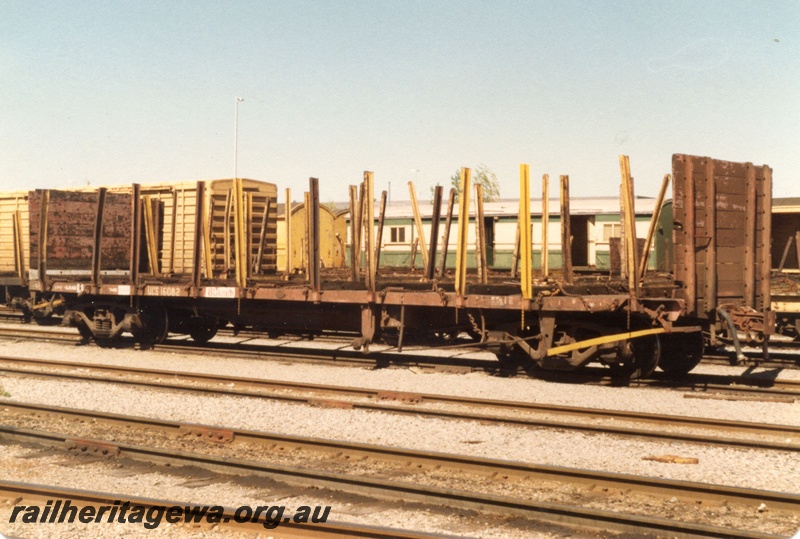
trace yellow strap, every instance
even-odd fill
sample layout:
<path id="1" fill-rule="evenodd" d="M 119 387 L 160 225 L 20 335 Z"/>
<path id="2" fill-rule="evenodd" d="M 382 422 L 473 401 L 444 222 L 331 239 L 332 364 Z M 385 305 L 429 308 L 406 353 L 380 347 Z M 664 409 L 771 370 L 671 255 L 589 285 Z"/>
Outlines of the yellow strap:
<path id="1" fill-rule="evenodd" d="M 37 310 L 44 308 L 48 306 L 58 306 L 64 303 L 64 300 L 60 299 L 58 299 L 51 302 L 49 301 L 40 303 L 33 306 L 32 309 Z"/>
<path id="2" fill-rule="evenodd" d="M 642 330 L 617 334 L 594 338 L 566 345 L 559 346 L 551 348 L 547 351 L 547 356 L 555 355 L 589 347 L 591 346 L 607 344 L 620 341 L 628 340 L 644 336 L 667 333 L 664 328 L 654 328 L 652 329 Z"/>

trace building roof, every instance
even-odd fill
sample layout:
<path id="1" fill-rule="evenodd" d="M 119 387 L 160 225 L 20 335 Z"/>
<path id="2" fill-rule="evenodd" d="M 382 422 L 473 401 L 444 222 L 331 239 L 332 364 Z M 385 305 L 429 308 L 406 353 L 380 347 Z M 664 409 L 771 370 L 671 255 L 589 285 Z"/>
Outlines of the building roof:
<path id="1" fill-rule="evenodd" d="M 620 203 L 618 197 L 572 197 L 570 201 L 570 215 L 587 215 L 620 214 Z M 519 213 L 519 199 L 501 199 L 493 202 L 484 202 L 484 216 L 489 217 L 513 217 Z M 413 211 L 411 201 L 388 201 L 385 214 L 385 219 L 400 219 L 413 217 Z M 649 197 L 637 197 L 635 201 L 636 215 L 652 215 L 657 199 Z M 418 204 L 420 213 L 423 218 L 431 218 L 433 211 L 432 201 L 420 201 Z M 549 198 L 549 215 L 556 215 L 560 213 L 560 202 L 558 198 Z M 542 199 L 531 199 L 530 208 L 532 215 L 539 215 L 542 211 Z M 336 207 L 349 218 L 349 203 L 325 203 L 329 207 Z M 441 213 L 444 218 L 447 210 L 447 202 L 443 200 Z M 282 216 L 284 212 L 284 204 L 278 204 L 278 215 Z M 475 206 L 474 200 L 470 202 L 470 213 L 474 216 Z M 379 203 L 377 200 L 374 205 L 376 218 L 379 213 Z M 458 203 L 456 203 L 453 214 L 458 215 Z"/>
<path id="2" fill-rule="evenodd" d="M 570 215 L 581 215 L 620 214 L 620 203 L 618 197 L 572 197 L 570 201 Z M 519 214 L 519 199 L 502 199 L 494 202 L 484 202 L 483 209 L 485 217 L 512 217 Z M 401 218 L 414 216 L 410 201 L 398 201 L 387 205 L 386 218 Z M 647 197 L 637 197 L 635 201 L 636 214 L 645 215 L 651 215 L 655 207 L 656 199 Z M 433 208 L 432 201 L 419 202 L 419 210 L 422 217 L 431 217 Z M 560 202 L 558 198 L 550 198 L 548 203 L 550 216 L 560 214 Z M 542 199 L 531 199 L 530 208 L 532 215 L 542 214 Z M 471 201 L 470 213 L 474 215 L 475 209 L 474 201 Z M 446 201 L 442 207 L 442 216 L 446 211 Z M 454 215 L 458 215 L 458 205 L 454 209 Z"/>
<path id="3" fill-rule="evenodd" d="M 786 198 L 773 198 L 772 205 L 774 213 L 800 213 L 800 198 L 796 197 L 788 197 Z"/>

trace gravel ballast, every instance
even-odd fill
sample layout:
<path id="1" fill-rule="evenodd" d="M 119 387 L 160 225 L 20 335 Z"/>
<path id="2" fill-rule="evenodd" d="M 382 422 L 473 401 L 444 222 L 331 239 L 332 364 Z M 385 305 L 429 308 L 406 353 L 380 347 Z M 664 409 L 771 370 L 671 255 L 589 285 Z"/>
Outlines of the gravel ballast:
<path id="1" fill-rule="evenodd" d="M 800 460 L 796 452 L 722 448 L 685 443 L 669 443 L 553 429 L 515 427 L 395 415 L 378 412 L 324 408 L 251 398 L 214 396 L 86 382 L 61 381 L 0 375 L 0 385 L 10 400 L 88 409 L 233 428 L 265 431 L 553 465 L 798 493 L 800 482 Z M 391 391 L 484 397 L 491 399 L 647 412 L 800 426 L 800 403 L 686 399 L 683 391 L 638 387 L 605 387 L 555 383 L 521 377 L 502 378 L 480 373 L 460 375 L 408 369 L 375 370 L 257 360 L 131 350 L 20 341 L 4 341 L 2 355 L 147 368 L 370 388 Z M 479 524 L 471 526 L 470 515 L 462 515 L 455 526 L 451 519 L 424 529 L 485 537 L 554 537 L 562 534 L 525 535 L 512 527 L 490 535 Z M 166 491 L 173 486 L 171 481 L 146 474 L 140 489 L 126 491 L 136 495 L 183 499 L 186 493 Z M 13 463 L 24 463 L 25 457 L 12 446 L 4 449 L 3 477 L 19 481 L 22 473 Z M 79 477 L 65 473 L 64 466 L 52 465 L 53 474 L 32 474 L 31 482 L 64 481 L 64 485 L 79 487 Z M 237 490 L 226 503 L 220 486 L 210 486 L 215 504 L 248 505 L 247 492 Z M 171 537 L 216 537 L 220 530 L 162 529 L 158 532 Z M 699 463 L 691 466 L 643 460 L 660 454 L 697 458 Z M 428 516 L 399 512 L 394 520 L 401 527 L 417 529 Z M 701 366 L 701 372 L 732 375 L 744 373 L 744 368 Z M 374 523 L 390 525 L 393 517 L 384 512 Z M 30 528 L 13 529 L 8 532 L 31 537 Z M 783 371 L 778 376 L 796 379 L 798 371 Z M 0 523 L 8 519 L 0 505 Z"/>

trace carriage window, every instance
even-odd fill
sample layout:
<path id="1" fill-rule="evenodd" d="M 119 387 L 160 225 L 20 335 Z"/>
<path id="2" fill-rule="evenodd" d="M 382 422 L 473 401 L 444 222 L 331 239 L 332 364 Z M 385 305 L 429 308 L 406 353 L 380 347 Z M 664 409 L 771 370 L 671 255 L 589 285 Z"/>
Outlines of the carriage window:
<path id="1" fill-rule="evenodd" d="M 405 234 L 405 227 L 390 227 L 390 243 L 406 243 Z"/>
<path id="2" fill-rule="evenodd" d="M 602 242 L 608 242 L 612 238 L 617 238 L 621 237 L 621 224 L 615 223 L 605 223 L 603 226 Z"/>

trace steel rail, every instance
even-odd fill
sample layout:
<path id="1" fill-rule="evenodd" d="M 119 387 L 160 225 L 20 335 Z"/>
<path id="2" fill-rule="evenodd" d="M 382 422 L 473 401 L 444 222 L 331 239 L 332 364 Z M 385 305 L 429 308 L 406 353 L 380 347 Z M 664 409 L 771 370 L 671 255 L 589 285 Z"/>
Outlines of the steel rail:
<path id="1" fill-rule="evenodd" d="M 75 507 L 98 506 L 106 506 L 118 500 L 130 502 L 130 506 L 141 506 L 146 508 L 163 507 L 189 507 L 206 505 L 210 507 L 215 504 L 200 504 L 181 501 L 135 496 L 113 492 L 93 491 L 56 486 L 4 480 L 0 479 L 0 495 L 9 499 L 22 498 L 27 506 L 37 501 L 41 503 L 50 500 L 69 500 Z M 361 525 L 353 523 L 329 521 L 325 523 L 305 524 L 284 521 L 279 523 L 280 536 L 293 539 L 327 539 L 342 538 L 385 539 L 455 539 L 455 536 L 423 533 L 391 528 Z M 264 532 L 264 518 L 254 522 L 237 522 L 236 509 L 229 507 L 223 507 L 220 525 L 233 528 Z"/>
<path id="2" fill-rule="evenodd" d="M 414 355 L 401 355 L 397 353 L 377 352 L 366 356 L 359 352 L 345 350 L 291 349 L 275 347 L 252 347 L 230 344 L 212 344 L 211 348 L 199 347 L 187 341 L 182 344 L 174 342 L 156 347 L 156 351 L 173 352 L 178 351 L 214 355 L 218 355 L 220 351 L 247 358 L 285 359 L 330 365 L 381 366 L 414 366 L 442 371 L 465 372 L 476 372 L 497 371 L 507 368 L 491 360 L 473 359 L 434 358 Z M 800 381 L 788 379 L 768 379 L 755 376 L 731 376 L 690 373 L 681 379 L 673 379 L 656 372 L 653 379 L 630 380 L 629 385 L 674 388 L 680 388 L 738 392 L 756 395 L 800 397 Z M 604 385 L 620 385 L 620 381 L 609 378 L 607 369 L 600 367 L 589 367 L 579 371 L 537 371 L 533 374 L 528 373 L 533 379 L 586 382 Z M 526 374 L 524 370 L 517 368 L 516 373 Z"/>
<path id="3" fill-rule="evenodd" d="M 4 357 L 0 357 L 0 372 L 17 375 L 128 385 L 207 394 L 257 398 L 321 406 L 329 406 L 446 419 L 467 420 L 526 427 L 563 429 L 596 433 L 704 444 L 800 452 L 800 426 L 759 423 L 748 423 L 715 419 L 531 403 L 468 398 L 456 396 L 387 392 L 382 390 L 269 380 L 102 365 Z M 466 406 L 483 411 L 568 415 L 591 419 L 601 418 L 653 424 L 662 428 L 650 429 L 560 421 L 551 419 L 505 416 L 421 408 L 417 406 L 393 406 L 367 402 L 332 400 L 230 388 L 231 385 L 270 390 L 283 390 L 350 397 L 402 400 L 408 402 Z M 676 426 L 712 430 L 787 437 L 794 441 L 759 440 L 665 431 Z M 59 372 L 55 373 L 10 367 L 9 364 L 65 369 L 81 369 L 81 374 Z M 118 377 L 132 376 L 159 380 L 141 380 Z M 202 382 L 207 386 L 189 386 L 187 382 Z M 90 372 L 111 374 L 116 377 L 91 375 Z M 162 379 L 178 380 L 185 383 L 166 382 Z"/>
<path id="4" fill-rule="evenodd" d="M 795 494 L 710 484 L 703 482 L 694 482 L 546 465 L 429 451 L 424 451 L 311 437 L 297 436 L 260 431 L 227 428 L 80 409 L 7 401 L 2 401 L 3 412 L 27 417 L 76 419 L 93 424 L 101 423 L 119 427 L 133 427 L 147 432 L 158 431 L 176 437 L 188 437 L 207 442 L 252 443 L 281 451 L 299 449 L 331 454 L 350 460 L 367 458 L 373 461 L 386 461 L 400 463 L 414 471 L 419 466 L 429 469 L 449 469 L 501 478 L 527 479 L 539 482 L 547 481 L 628 491 L 664 497 L 716 503 L 736 503 L 756 507 L 765 502 L 772 509 L 800 512 L 800 494 Z M 0 435 L 7 433 L 13 435 L 17 430 L 7 431 L 0 425 Z"/>
<path id="5" fill-rule="evenodd" d="M 435 358 L 418 355 L 402 355 L 391 350 L 371 352 L 368 356 L 360 352 L 348 350 L 351 344 L 342 342 L 342 348 L 333 350 L 301 348 L 289 349 L 279 345 L 254 345 L 247 343 L 234 343 L 210 342 L 200 347 L 189 341 L 173 340 L 155 347 L 155 351 L 176 351 L 215 355 L 223 351 L 247 358 L 273 358 L 277 357 L 313 363 L 344 365 L 348 364 L 378 366 L 409 366 L 466 372 L 509 369 L 493 360 L 456 358 Z M 768 379 L 755 376 L 733 376 L 690 373 L 679 379 L 673 379 L 657 371 L 652 378 L 631 380 L 630 384 L 679 388 L 705 387 L 715 390 L 726 390 L 771 395 L 784 395 L 788 392 L 798 393 L 800 398 L 800 381 L 788 379 Z M 590 366 L 580 371 L 537 371 L 527 374 L 532 377 L 547 380 L 572 380 L 610 385 L 619 385 L 620 381 L 609 378 L 607 368 Z M 527 372 L 521 368 L 514 368 L 519 375 Z"/>
<path id="6" fill-rule="evenodd" d="M 763 352 L 759 351 L 758 353 L 743 349 L 743 353 L 747 359 L 740 365 L 751 366 L 756 366 L 762 368 L 774 368 L 792 370 L 797 370 L 800 365 L 800 354 L 788 352 L 783 346 L 778 346 L 778 351 L 770 349 L 770 356 L 768 360 L 764 361 L 761 355 Z M 711 365 L 734 366 L 729 355 L 704 355 L 702 360 L 701 365 Z M 795 348 L 800 347 L 800 343 L 794 343 Z M 770 347 L 775 346 L 771 340 Z"/>
<path id="7" fill-rule="evenodd" d="M 177 351 L 213 355 L 217 355 L 222 351 L 246 358 L 286 359 L 331 365 L 382 366 L 414 366 L 445 371 L 467 372 L 499 370 L 505 368 L 492 360 L 474 359 L 433 358 L 413 355 L 401 355 L 396 353 L 376 352 L 366 356 L 360 353 L 347 350 L 296 349 L 289 350 L 275 346 L 261 347 L 223 343 L 208 343 L 203 347 L 199 347 L 188 341 L 174 341 L 157 347 L 156 351 L 173 352 Z M 653 379 L 630 380 L 631 385 L 641 386 L 696 389 L 720 391 L 732 391 L 754 395 L 781 396 L 794 396 L 800 399 L 800 381 L 788 379 L 770 379 L 753 376 L 732 376 L 691 373 L 680 379 L 673 379 L 656 372 Z M 536 371 L 531 377 L 547 380 L 590 382 L 605 385 L 620 385 L 619 381 L 610 379 L 604 367 L 589 367 L 579 372 L 551 371 Z M 518 369 L 517 373 L 526 374 L 524 370 Z"/>
<path id="8" fill-rule="evenodd" d="M 508 371 L 509 367 L 491 360 L 444 357 L 435 358 L 419 355 L 399 354 L 390 350 L 374 352 L 367 356 L 360 352 L 349 350 L 351 343 L 342 343 L 342 349 L 328 349 L 288 348 L 283 345 L 255 345 L 247 343 L 230 343 L 214 342 L 198 345 L 190 341 L 172 340 L 154 347 L 155 352 L 188 352 L 200 355 L 217 355 L 221 352 L 248 359 L 290 360 L 294 362 L 343 366 L 374 367 L 398 366 L 407 367 L 412 366 L 444 372 L 476 372 Z M 800 398 L 800 381 L 788 379 L 772 379 L 755 376 L 736 376 L 690 373 L 679 379 L 673 379 L 656 372 L 652 378 L 627 381 L 614 380 L 608 377 L 607 369 L 600 367 L 588 367 L 579 372 L 551 371 L 538 371 L 528 374 L 522 368 L 514 367 L 516 373 L 544 380 L 572 381 L 604 385 L 629 385 L 697 390 L 734 392 L 754 396 L 759 395 Z M 81 342 L 80 336 L 73 330 L 49 330 L 36 327 L 20 329 L 0 328 L 0 337 L 75 342 Z M 134 345 L 133 340 L 123 338 L 120 342 Z"/>
<path id="9" fill-rule="evenodd" d="M 41 340 L 45 341 L 49 340 L 58 342 L 69 341 L 79 342 L 81 338 L 79 334 L 73 330 L 66 330 L 57 327 L 50 330 L 46 330 L 37 326 L 29 327 L 25 327 L 22 323 L 19 328 L 0 328 L 0 337 L 9 338 L 21 338 Z"/>
<path id="10" fill-rule="evenodd" d="M 784 379 L 770 379 L 753 376 L 732 376 L 698 373 L 690 373 L 681 380 L 671 380 L 656 374 L 657 379 L 645 379 L 632 381 L 631 385 L 707 391 L 723 391 L 764 396 L 800 398 L 800 380 Z"/>
<path id="11" fill-rule="evenodd" d="M 565 525 L 640 534 L 646 533 L 667 534 L 673 537 L 749 538 L 768 539 L 779 536 L 772 534 L 690 522 L 668 520 L 663 518 L 580 507 L 557 503 L 528 500 L 506 496 L 472 492 L 362 476 L 357 476 L 230 458 L 215 457 L 201 454 L 139 446 L 99 440 L 77 440 L 55 433 L 6 427 L 4 437 L 51 446 L 62 446 L 90 455 L 99 447 L 98 455 L 107 454 L 111 447 L 117 456 L 176 466 L 197 466 L 217 473 L 263 477 L 286 483 L 348 492 L 380 499 L 399 500 L 451 507 L 503 515 L 511 515 L 539 521 L 553 522 Z"/>

